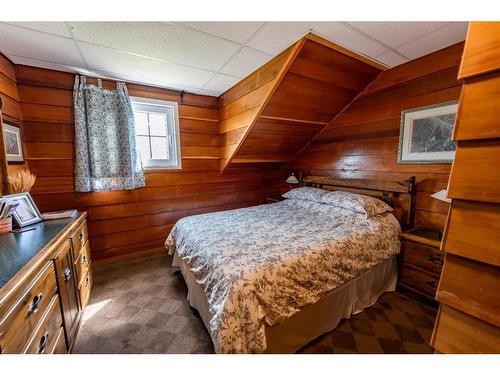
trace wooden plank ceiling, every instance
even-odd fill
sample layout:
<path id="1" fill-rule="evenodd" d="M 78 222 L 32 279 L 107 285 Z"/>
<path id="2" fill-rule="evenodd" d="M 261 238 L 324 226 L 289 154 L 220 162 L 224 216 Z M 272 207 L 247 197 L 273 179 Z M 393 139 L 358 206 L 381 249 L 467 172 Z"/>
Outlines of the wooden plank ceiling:
<path id="1" fill-rule="evenodd" d="M 385 67 L 362 56 L 354 53 L 313 34 L 308 34 L 275 58 L 224 93 L 220 98 L 221 170 L 236 166 L 271 164 L 283 165 L 292 159 L 311 142 L 313 138 L 350 104 L 353 100 Z"/>

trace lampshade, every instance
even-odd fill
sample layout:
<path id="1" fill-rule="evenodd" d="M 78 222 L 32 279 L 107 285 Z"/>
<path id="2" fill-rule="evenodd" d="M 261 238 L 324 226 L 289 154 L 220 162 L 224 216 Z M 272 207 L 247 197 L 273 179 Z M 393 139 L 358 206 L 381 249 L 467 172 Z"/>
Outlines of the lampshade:
<path id="1" fill-rule="evenodd" d="M 448 192 L 447 189 L 443 189 L 431 195 L 431 197 L 448 203 L 451 203 L 451 199 L 447 197 Z"/>
<path id="2" fill-rule="evenodd" d="M 299 182 L 299 180 L 295 177 L 293 173 L 286 179 L 286 182 L 289 184 L 298 184 Z"/>

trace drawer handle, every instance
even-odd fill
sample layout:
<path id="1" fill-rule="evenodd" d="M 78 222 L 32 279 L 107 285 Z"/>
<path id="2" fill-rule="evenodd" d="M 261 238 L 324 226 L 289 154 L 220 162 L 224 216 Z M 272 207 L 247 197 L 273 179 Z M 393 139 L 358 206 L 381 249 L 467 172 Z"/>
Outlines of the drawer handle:
<path id="1" fill-rule="evenodd" d="M 86 265 L 87 261 L 87 259 L 85 255 L 83 255 L 82 260 L 82 264 L 85 265 Z"/>
<path id="2" fill-rule="evenodd" d="M 39 294 L 35 296 L 34 297 L 28 310 L 28 315 L 32 315 L 33 314 L 39 309 L 41 301 L 43 296 L 41 292 L 40 294 Z"/>
<path id="3" fill-rule="evenodd" d="M 434 263 L 434 264 L 442 266 L 443 264 L 443 259 L 439 256 L 430 255 L 428 258 L 428 260 Z"/>
<path id="4" fill-rule="evenodd" d="M 44 336 L 41 337 L 38 348 L 38 354 L 43 354 L 47 345 L 49 337 L 49 333 L 47 331 L 44 335 Z"/>
<path id="5" fill-rule="evenodd" d="M 89 284 L 89 275 L 87 274 L 85 282 L 85 286 L 86 288 Z"/>
<path id="6" fill-rule="evenodd" d="M 435 289 L 435 287 L 436 289 L 438 285 L 436 284 L 438 284 L 437 281 L 433 280 L 434 281 L 426 281 L 425 283 L 431 287 Z"/>
<path id="7" fill-rule="evenodd" d="M 63 277 L 65 281 L 71 280 L 70 279 L 72 275 L 72 272 L 70 267 L 69 267 L 65 269 L 63 273 Z"/>
<path id="8" fill-rule="evenodd" d="M 83 233 L 82 231 L 79 235 L 79 240 L 82 241 L 83 241 L 84 237 Z"/>

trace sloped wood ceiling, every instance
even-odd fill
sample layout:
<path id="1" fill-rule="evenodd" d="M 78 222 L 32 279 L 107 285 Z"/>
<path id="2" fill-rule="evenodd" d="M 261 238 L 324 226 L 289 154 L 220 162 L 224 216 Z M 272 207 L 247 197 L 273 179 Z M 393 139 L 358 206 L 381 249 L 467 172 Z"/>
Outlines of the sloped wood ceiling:
<path id="1" fill-rule="evenodd" d="M 220 99 L 221 132 L 221 170 L 231 166 L 252 165 L 265 163 L 281 165 L 287 163 L 305 147 L 326 126 L 351 103 L 358 94 L 384 70 L 383 66 L 334 44 L 313 34 L 309 34 L 288 49 L 222 95 Z"/>

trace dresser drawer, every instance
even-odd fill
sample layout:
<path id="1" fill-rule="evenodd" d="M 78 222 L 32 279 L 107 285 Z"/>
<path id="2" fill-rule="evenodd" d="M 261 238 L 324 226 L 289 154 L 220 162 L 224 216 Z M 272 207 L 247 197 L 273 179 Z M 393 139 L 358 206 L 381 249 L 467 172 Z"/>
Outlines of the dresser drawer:
<path id="1" fill-rule="evenodd" d="M 89 242 L 87 241 L 83 246 L 81 249 L 79 257 L 76 262 L 75 267 L 76 268 L 78 284 L 82 283 L 85 276 L 86 271 L 90 264 L 91 259 L 90 257 L 90 253 Z"/>
<path id="2" fill-rule="evenodd" d="M 54 354 L 66 354 L 68 353 L 66 345 L 64 333 L 64 329 L 61 327 L 58 334 L 57 338 L 51 353 Z"/>
<path id="3" fill-rule="evenodd" d="M 52 353 L 53 349 L 57 342 L 57 338 L 62 327 L 62 319 L 59 301 L 57 294 L 51 300 L 49 308 L 42 320 L 41 324 L 37 327 L 36 331 L 31 338 L 24 351 L 25 354 L 47 354 Z"/>
<path id="4" fill-rule="evenodd" d="M 13 306 L 0 321 L 0 348 L 2 353 L 20 353 L 27 343 L 35 328 L 42 318 L 57 290 L 55 274 L 52 262 L 46 264 L 42 271 L 36 276 L 34 281 L 25 291 L 20 293 L 21 297 L 15 302 Z"/>
<path id="5" fill-rule="evenodd" d="M 403 240 L 404 260 L 405 264 L 410 263 L 418 266 L 430 271 L 440 274 L 444 260 L 444 254 L 435 248 L 426 245 L 413 242 L 405 240 Z"/>
<path id="6" fill-rule="evenodd" d="M 441 353 L 466 354 L 495 353 L 500 353 L 500 329 L 487 323 L 445 305 L 441 305 L 437 318 L 431 342 L 432 346 Z"/>
<path id="7" fill-rule="evenodd" d="M 88 268 L 87 268 L 79 288 L 80 304 L 81 302 L 82 309 L 85 308 L 89 300 L 92 287 L 93 283 L 91 266 L 90 263 Z"/>
<path id="8" fill-rule="evenodd" d="M 83 246 L 84 246 L 88 239 L 88 234 L 86 222 L 85 220 L 75 232 L 71 238 L 72 242 L 73 260 L 76 262 L 80 255 L 80 252 Z"/>
<path id="9" fill-rule="evenodd" d="M 433 299 L 435 298 L 437 287 L 438 287 L 439 279 L 438 277 L 434 275 L 419 269 L 405 264 L 403 267 L 400 282 L 420 292 Z"/>

